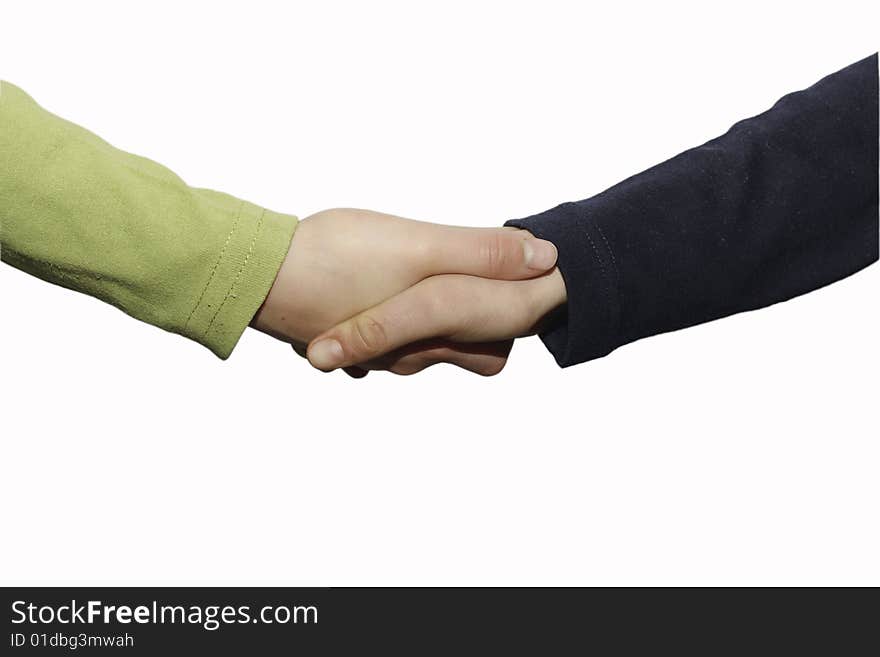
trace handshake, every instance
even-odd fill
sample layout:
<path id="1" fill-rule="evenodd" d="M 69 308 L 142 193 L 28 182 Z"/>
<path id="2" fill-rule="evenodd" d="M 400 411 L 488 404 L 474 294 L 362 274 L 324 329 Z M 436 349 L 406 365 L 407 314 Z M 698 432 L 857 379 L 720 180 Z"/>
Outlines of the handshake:
<path id="1" fill-rule="evenodd" d="M 0 258 L 21 270 L 110 302 L 137 318 L 201 342 L 222 358 L 227 357 L 247 324 L 290 343 L 319 370 L 341 369 L 358 378 L 375 368 L 408 375 L 443 361 L 486 376 L 502 371 L 515 338 L 539 332 L 560 367 L 600 358 L 623 344 L 780 302 L 844 278 L 877 261 L 877 59 L 876 54 L 784 99 L 764 114 L 742 121 L 724 135 L 637 174 L 593 197 L 560 205 L 497 229 L 440 226 L 363 210 L 334 209 L 308 217 L 295 228 L 293 219 L 211 190 L 192 188 L 160 164 L 112 148 L 97 136 L 42 109 L 22 90 L 0 81 Z"/>
<path id="2" fill-rule="evenodd" d="M 268 296 L 250 326 L 289 343 L 317 369 L 328 371 L 340 368 L 357 379 L 378 368 L 407 376 L 438 363 L 449 363 L 482 375 L 495 375 L 503 369 L 515 338 L 537 333 L 545 321 L 566 303 L 566 288 L 556 264 L 557 250 L 552 243 L 515 228 L 466 228 L 425 223 L 365 210 L 336 209 L 320 212 L 301 221 Z"/>

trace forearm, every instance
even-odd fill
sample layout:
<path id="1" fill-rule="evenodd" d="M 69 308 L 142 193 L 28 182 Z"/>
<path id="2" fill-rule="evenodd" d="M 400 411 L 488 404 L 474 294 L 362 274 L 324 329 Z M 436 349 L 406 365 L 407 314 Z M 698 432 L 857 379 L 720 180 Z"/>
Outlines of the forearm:
<path id="1" fill-rule="evenodd" d="M 627 342 L 785 300 L 843 278 L 878 260 L 878 210 L 877 55 L 829 76 L 808 89 L 782 98 L 769 112 L 736 124 L 728 133 L 631 178 L 593 198 L 560 206 L 530 218 L 510 222 L 556 244 L 568 295 L 568 318 L 542 337 L 562 366 L 596 358 Z"/>
<path id="2" fill-rule="evenodd" d="M 191 188 L 169 170 L 150 160 L 117 150 L 93 134 L 42 109 L 21 90 L 5 82 L 0 85 L 0 243 L 3 261 L 51 282 L 103 299 L 141 320 L 197 340 L 225 359 L 265 297 L 286 253 L 296 224 L 296 218 L 270 212 L 244 201 L 214 191 Z"/>

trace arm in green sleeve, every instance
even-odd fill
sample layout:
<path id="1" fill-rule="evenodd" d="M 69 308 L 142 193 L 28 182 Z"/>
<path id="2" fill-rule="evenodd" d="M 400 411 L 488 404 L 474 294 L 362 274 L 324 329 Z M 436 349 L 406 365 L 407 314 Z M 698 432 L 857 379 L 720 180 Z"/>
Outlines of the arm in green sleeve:
<path id="1" fill-rule="evenodd" d="M 152 161 L 116 149 L 93 134 L 42 109 L 22 89 L 0 81 L 0 254 L 2 261 L 48 281 L 100 298 L 141 320 L 198 341 L 226 359 L 265 298 L 286 255 L 297 221 L 295 217 L 275 213 L 222 193 L 190 187 L 169 170 Z"/>

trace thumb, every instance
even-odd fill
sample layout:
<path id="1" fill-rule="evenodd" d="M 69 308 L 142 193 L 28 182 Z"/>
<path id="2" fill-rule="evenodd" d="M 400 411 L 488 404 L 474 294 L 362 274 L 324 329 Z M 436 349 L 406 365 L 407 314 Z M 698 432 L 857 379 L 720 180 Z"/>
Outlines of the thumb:
<path id="1" fill-rule="evenodd" d="M 424 275 L 451 274 L 464 274 L 502 280 L 514 280 L 529 279 L 551 270 L 555 266 L 558 254 L 555 245 L 546 240 L 536 238 L 526 230 L 507 228 L 469 228 L 444 226 L 430 237 L 427 257 L 421 260 Z"/>
<path id="2" fill-rule="evenodd" d="M 442 334 L 454 328 L 455 318 L 444 312 L 438 312 L 436 285 L 438 278 L 425 280 L 372 308 L 358 314 L 332 328 L 315 338 L 308 346 L 307 356 L 312 366 L 325 371 L 363 363 L 385 355 L 403 346 Z"/>
<path id="3" fill-rule="evenodd" d="M 561 275 L 554 272 L 525 281 L 500 281 L 465 275 L 441 275 L 428 278 L 371 308 L 354 316 L 316 337 L 308 346 L 307 357 L 313 366 L 324 371 L 368 362 L 410 344 L 433 338 L 444 338 L 458 342 L 496 342 L 529 334 L 538 319 L 552 309 L 565 301 Z"/>

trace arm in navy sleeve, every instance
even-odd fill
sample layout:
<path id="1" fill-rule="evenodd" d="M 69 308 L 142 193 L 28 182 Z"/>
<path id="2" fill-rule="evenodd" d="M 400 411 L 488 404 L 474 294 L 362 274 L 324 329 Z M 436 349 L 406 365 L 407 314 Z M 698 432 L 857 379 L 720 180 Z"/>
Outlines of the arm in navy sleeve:
<path id="1" fill-rule="evenodd" d="M 819 81 L 810 88 L 781 98 L 768 112 L 735 124 L 726 134 L 630 178 L 592 198 L 559 206 L 529 218 L 508 222 L 556 244 L 568 298 L 566 314 L 541 337 L 562 367 L 603 356 L 625 343 L 790 299 L 848 276 L 878 260 L 878 58 L 875 54 Z"/>

